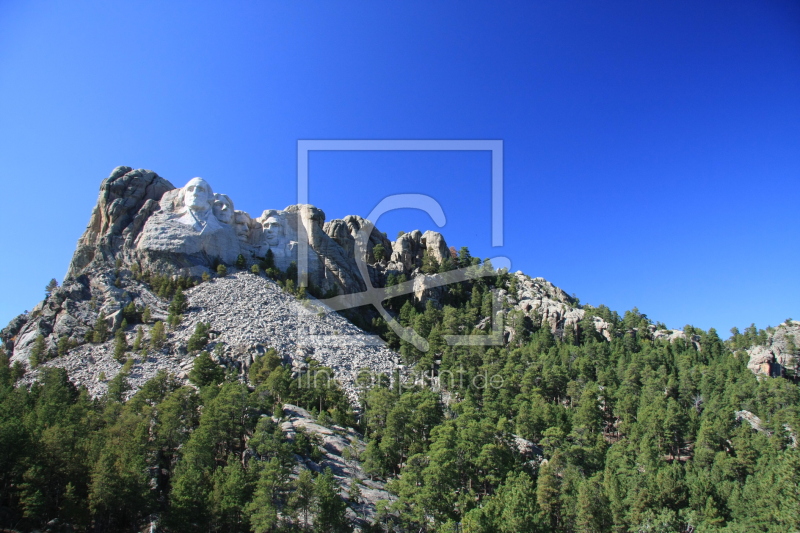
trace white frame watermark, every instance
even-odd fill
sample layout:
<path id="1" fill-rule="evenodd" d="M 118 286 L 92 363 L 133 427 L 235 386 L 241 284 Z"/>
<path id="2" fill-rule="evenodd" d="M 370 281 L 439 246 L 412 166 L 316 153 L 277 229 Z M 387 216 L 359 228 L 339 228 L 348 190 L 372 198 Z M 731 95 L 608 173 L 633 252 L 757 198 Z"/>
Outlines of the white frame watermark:
<path id="1" fill-rule="evenodd" d="M 297 204 L 309 204 L 309 152 L 317 151 L 491 151 L 491 233 L 492 247 L 503 246 L 503 140 L 298 140 L 297 147 Z M 355 261 L 366 287 L 366 291 L 316 301 L 325 311 L 340 310 L 371 304 L 380 314 L 390 328 L 402 339 L 413 344 L 419 351 L 428 351 L 428 342 L 409 328 L 402 327 L 382 306 L 382 302 L 388 298 L 414 292 L 415 280 L 403 282 L 388 289 L 372 286 L 366 262 L 366 243 L 379 217 L 388 211 L 406 208 L 419 209 L 429 214 L 438 227 L 444 226 L 446 219 L 440 204 L 432 197 L 421 194 L 398 194 L 385 197 L 366 218 L 367 222 L 357 234 Z M 488 335 L 451 335 L 444 338 L 449 345 L 501 345 L 503 341 L 502 308 L 495 290 L 493 290 L 493 308 L 492 333 Z M 489 275 L 484 268 L 463 267 L 426 277 L 426 287 L 436 287 Z M 305 228 L 298 212 L 298 287 L 308 287 L 309 228 Z M 317 342 L 338 344 L 342 340 L 339 336 L 321 335 L 307 335 Z M 490 260 L 496 268 L 511 268 L 507 257 L 495 257 Z M 368 344 L 384 344 L 378 336 L 359 336 L 361 342 Z"/>

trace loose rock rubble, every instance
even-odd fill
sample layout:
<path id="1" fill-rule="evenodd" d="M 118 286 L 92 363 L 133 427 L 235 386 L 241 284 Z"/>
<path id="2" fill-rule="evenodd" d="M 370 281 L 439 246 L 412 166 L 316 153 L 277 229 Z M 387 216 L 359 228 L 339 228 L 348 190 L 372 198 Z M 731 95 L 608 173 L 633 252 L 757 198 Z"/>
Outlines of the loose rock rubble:
<path id="1" fill-rule="evenodd" d="M 173 331 L 169 331 L 164 348 L 158 351 L 147 350 L 146 355 L 130 353 L 136 360 L 128 379 L 135 390 L 162 369 L 185 379 L 196 355 L 187 352 L 185 345 L 199 322 L 210 324 L 212 339 L 206 349 L 210 352 L 219 344 L 224 355 L 217 361 L 244 373 L 256 357 L 272 348 L 297 370 L 302 369 L 311 358 L 331 368 L 349 396 L 355 400 L 355 381 L 360 370 L 390 374 L 396 368 L 398 355 L 387 348 L 379 338 L 368 335 L 342 317 L 309 300 L 299 300 L 284 291 L 273 281 L 251 273 L 239 272 L 203 283 L 185 292 L 190 305 L 180 325 Z M 43 365 L 65 368 L 73 381 L 85 385 L 92 396 L 103 395 L 107 389 L 107 382 L 119 372 L 123 365 L 113 359 L 114 339 L 101 344 L 86 344 L 73 349 L 66 356 L 49 361 Z M 133 344 L 137 326 L 130 326 L 126 333 L 129 345 Z M 25 383 L 30 383 L 39 372 L 34 370 L 24 377 Z M 149 331 L 152 325 L 146 325 L 145 345 L 149 343 Z M 156 298 L 151 292 L 147 297 Z"/>

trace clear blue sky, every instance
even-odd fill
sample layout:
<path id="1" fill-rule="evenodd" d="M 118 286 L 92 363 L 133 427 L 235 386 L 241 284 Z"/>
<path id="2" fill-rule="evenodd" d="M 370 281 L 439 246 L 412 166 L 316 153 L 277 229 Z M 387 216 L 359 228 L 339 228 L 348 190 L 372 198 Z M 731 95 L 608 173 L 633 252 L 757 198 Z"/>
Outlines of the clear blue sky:
<path id="1" fill-rule="evenodd" d="M 250 214 L 295 203 L 296 143 L 298 139 L 503 139 L 505 150 L 505 247 L 491 248 L 489 222 L 489 153 L 314 153 L 310 165 L 311 202 L 324 209 L 329 218 L 368 213 L 381 197 L 402 191 L 431 194 L 443 205 L 449 221 L 441 230 L 451 246 L 469 246 L 475 256 L 510 256 L 512 269 L 547 278 L 585 302 L 622 311 L 635 307 L 672 327 L 715 327 L 725 335 L 732 326 L 777 324 L 788 317 L 800 318 L 800 226 L 800 6 L 792 1 L 538 2 L 502 3 L 426 2 L 26 2 L 0 1 L 0 177 L 6 202 L 0 212 L 0 324 L 37 304 L 50 277 L 62 278 L 94 204 L 100 182 L 117 165 L 152 169 L 178 186 L 200 175 Z M 387 215 L 378 225 L 392 237 L 401 229 L 436 229 L 428 216 L 407 212 Z"/>

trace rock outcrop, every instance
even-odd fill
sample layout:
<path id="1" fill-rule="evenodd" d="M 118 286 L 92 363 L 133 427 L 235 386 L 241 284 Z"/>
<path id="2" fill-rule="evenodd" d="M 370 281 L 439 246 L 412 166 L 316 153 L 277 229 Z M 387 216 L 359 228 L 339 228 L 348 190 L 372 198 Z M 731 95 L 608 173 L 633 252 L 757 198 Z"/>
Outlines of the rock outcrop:
<path id="1" fill-rule="evenodd" d="M 366 474 L 359 458 L 366 448 L 365 437 L 352 429 L 331 424 L 323 425 L 305 410 L 299 407 L 287 404 L 283 408 L 283 416 L 281 428 L 285 436 L 291 440 L 300 432 L 304 432 L 318 442 L 321 459 L 315 461 L 308 457 L 299 457 L 301 467 L 318 473 L 329 467 L 340 487 L 340 495 L 348 501 L 348 517 L 362 527 L 375 521 L 379 502 L 384 501 L 390 503 L 396 500 L 396 496 L 387 491 L 384 482 L 374 479 Z M 349 496 L 352 484 L 358 485 L 360 496 L 359 501 L 352 501 Z"/>
<path id="2" fill-rule="evenodd" d="M 777 376 L 789 374 L 797 376 L 800 372 L 800 322 L 791 321 L 782 323 L 775 328 L 768 331 L 766 344 L 752 346 L 746 350 L 749 357 L 748 367 L 755 373 L 760 375 Z"/>
<path id="3" fill-rule="evenodd" d="M 531 278 L 519 271 L 514 274 L 516 290 L 514 294 L 510 294 L 509 302 L 515 310 L 521 311 L 538 323 L 543 322 L 548 324 L 553 333 L 558 333 L 570 330 L 577 333 L 579 322 L 585 317 L 585 311 L 579 307 L 577 301 L 562 290 L 542 278 Z M 594 327 L 610 341 L 611 336 L 608 330 L 609 326 L 601 317 L 594 317 Z"/>
<path id="4" fill-rule="evenodd" d="M 121 166 L 114 169 L 110 175 L 101 183 L 100 192 L 97 203 L 92 213 L 88 227 L 79 241 L 66 277 L 76 278 L 87 267 L 93 264 L 114 262 L 116 257 L 124 248 L 131 250 L 132 238 L 139 232 L 150 215 L 158 209 L 159 202 L 164 194 L 175 188 L 172 184 L 151 171 L 142 169 L 134 170 L 129 167 Z"/>

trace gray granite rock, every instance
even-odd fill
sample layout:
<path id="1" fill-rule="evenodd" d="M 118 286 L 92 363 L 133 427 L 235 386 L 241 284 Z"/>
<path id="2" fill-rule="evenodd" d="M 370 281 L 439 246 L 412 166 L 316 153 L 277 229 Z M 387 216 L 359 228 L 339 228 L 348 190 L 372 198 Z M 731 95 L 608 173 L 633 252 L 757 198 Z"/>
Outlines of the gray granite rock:
<path id="1" fill-rule="evenodd" d="M 766 345 L 755 345 L 746 350 L 749 356 L 748 367 L 756 374 L 772 376 L 778 376 L 787 372 L 797 374 L 800 369 L 800 323 L 792 321 L 791 323 L 784 322 L 768 332 Z"/>

